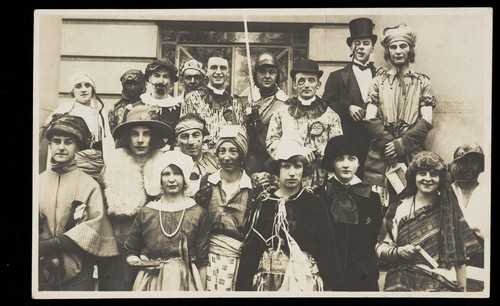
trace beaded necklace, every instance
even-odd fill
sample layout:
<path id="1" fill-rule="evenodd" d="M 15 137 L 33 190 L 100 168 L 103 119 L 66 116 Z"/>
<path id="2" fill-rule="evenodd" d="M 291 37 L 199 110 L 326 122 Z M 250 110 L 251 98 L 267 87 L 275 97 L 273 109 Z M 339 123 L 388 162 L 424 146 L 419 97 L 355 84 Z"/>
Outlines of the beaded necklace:
<path id="1" fill-rule="evenodd" d="M 183 209 L 181 217 L 176 229 L 175 230 L 174 232 L 170 234 L 166 232 L 162 223 L 161 210 L 159 210 L 159 214 L 161 230 L 162 230 L 163 234 L 169 238 L 171 238 L 177 234 L 180 228 L 183 221 L 184 216 L 186 209 Z"/>

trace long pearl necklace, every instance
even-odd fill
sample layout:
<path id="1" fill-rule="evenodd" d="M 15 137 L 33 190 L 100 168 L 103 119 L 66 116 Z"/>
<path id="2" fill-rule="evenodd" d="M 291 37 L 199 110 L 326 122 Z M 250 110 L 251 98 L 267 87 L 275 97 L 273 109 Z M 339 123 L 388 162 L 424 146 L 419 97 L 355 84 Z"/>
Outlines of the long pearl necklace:
<path id="1" fill-rule="evenodd" d="M 181 217 L 176 229 L 175 230 L 172 234 L 170 234 L 166 232 L 162 223 L 161 209 L 160 211 L 159 209 L 159 214 L 161 230 L 162 230 L 163 234 L 169 238 L 171 238 L 177 234 L 180 228 L 183 221 L 184 216 L 186 209 L 183 209 Z"/>

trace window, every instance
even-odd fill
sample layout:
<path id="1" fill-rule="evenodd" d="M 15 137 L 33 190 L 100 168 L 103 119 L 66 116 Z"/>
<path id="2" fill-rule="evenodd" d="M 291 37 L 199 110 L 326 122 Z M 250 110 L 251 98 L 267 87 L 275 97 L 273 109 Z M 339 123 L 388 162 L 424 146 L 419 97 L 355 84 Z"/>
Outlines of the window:
<path id="1" fill-rule="evenodd" d="M 164 22 L 159 25 L 161 38 L 161 56 L 170 59 L 180 69 L 183 62 L 191 58 L 197 59 L 206 66 L 208 58 L 213 52 L 220 52 L 228 59 L 231 70 L 231 75 L 226 88 L 233 96 L 247 96 L 249 91 L 251 73 L 248 72 L 246 41 L 243 22 L 239 23 L 229 22 Z M 287 94 L 291 95 L 291 79 L 289 75 L 292 62 L 299 59 L 307 58 L 307 50 L 309 25 L 299 24 L 267 24 L 248 23 L 251 64 L 253 69 L 257 57 L 260 53 L 266 51 L 275 55 L 278 60 L 281 79 L 279 85 Z M 184 91 L 182 83 L 177 81 L 174 91 L 175 96 Z"/>

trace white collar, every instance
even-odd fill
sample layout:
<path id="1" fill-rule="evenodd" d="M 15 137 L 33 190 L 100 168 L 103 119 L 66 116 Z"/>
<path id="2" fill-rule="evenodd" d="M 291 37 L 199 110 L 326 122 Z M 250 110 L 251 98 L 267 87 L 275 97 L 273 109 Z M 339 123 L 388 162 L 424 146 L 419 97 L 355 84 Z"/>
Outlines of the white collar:
<path id="1" fill-rule="evenodd" d="M 222 95 L 225 93 L 225 89 L 218 89 L 214 87 L 209 83 L 208 85 L 207 83 L 207 87 L 209 88 L 213 91 L 214 91 L 215 94 Z"/>
<path id="2" fill-rule="evenodd" d="M 367 66 L 369 63 L 369 61 L 368 61 L 364 64 L 359 61 L 355 59 L 354 60 L 353 62 L 357 63 L 359 65 L 363 66 Z"/>
<path id="3" fill-rule="evenodd" d="M 171 107 L 175 107 L 180 105 L 181 100 L 175 98 L 169 95 L 167 95 L 167 97 L 163 99 L 158 99 L 151 96 L 151 93 L 147 92 L 140 96 L 141 100 L 146 104 L 154 106 L 163 107 L 167 107 L 167 108 Z"/>
<path id="4" fill-rule="evenodd" d="M 316 97 L 317 96 L 314 96 L 311 98 L 307 100 L 304 99 L 299 96 L 297 96 L 298 100 L 300 101 L 302 105 L 306 106 L 310 106 L 312 103 L 313 102 L 315 101 Z"/>
<path id="5" fill-rule="evenodd" d="M 146 206 L 153 209 L 160 210 L 158 211 L 173 212 L 180 211 L 191 207 L 195 205 L 196 205 L 196 203 L 194 199 L 187 197 L 186 197 L 184 202 L 176 204 L 169 204 L 165 205 L 162 201 L 163 196 L 161 199 L 154 201 L 149 202 Z"/>
<path id="6" fill-rule="evenodd" d="M 275 94 L 274 96 L 279 100 L 283 102 L 285 102 L 290 98 L 285 94 L 287 93 L 283 92 L 279 87 L 278 90 Z M 257 101 L 261 99 L 261 96 L 259 88 L 255 85 L 254 86 L 252 92 L 252 97 L 254 101 Z"/>
<path id="7" fill-rule="evenodd" d="M 239 183 L 240 190 L 241 189 L 245 188 L 252 189 L 252 184 L 251 179 L 246 173 L 244 169 Z M 221 175 L 221 169 L 218 169 L 217 171 L 208 176 L 208 182 L 209 182 L 214 185 L 218 184 L 221 180 L 222 182 Z"/>
<path id="8" fill-rule="evenodd" d="M 344 183 L 338 179 L 338 178 L 335 173 L 331 172 L 329 174 L 329 179 L 333 178 L 337 180 L 337 181 L 343 185 L 350 185 L 352 186 L 357 184 L 362 183 L 361 179 L 359 179 L 355 174 L 349 183 Z"/>

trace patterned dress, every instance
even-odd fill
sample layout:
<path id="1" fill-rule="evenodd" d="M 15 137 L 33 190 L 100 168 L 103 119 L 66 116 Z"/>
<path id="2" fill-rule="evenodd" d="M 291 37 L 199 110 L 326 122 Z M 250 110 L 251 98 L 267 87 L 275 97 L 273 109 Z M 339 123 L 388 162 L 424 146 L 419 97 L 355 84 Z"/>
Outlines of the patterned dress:
<path id="1" fill-rule="evenodd" d="M 305 106 L 296 98 L 291 99 L 288 106 L 286 105 L 273 115 L 269 124 L 266 140 L 267 149 L 270 155 L 274 156 L 275 151 L 282 139 L 293 139 L 297 140 L 306 147 L 317 151 L 316 158 L 312 164 L 314 171 L 312 175 L 303 179 L 303 186 L 309 186 L 313 188 L 322 185 L 326 172 L 319 164 L 324 154 L 324 150 L 329 139 L 343 134 L 340 118 L 337 113 L 323 103 L 318 96 L 310 106 Z"/>
<path id="2" fill-rule="evenodd" d="M 440 257 L 440 249 L 441 213 L 439 201 L 415 210 L 412 204 L 414 198 L 413 196 L 392 204 L 387 213 L 379 235 L 379 240 L 376 249 L 379 254 L 385 249 L 409 244 L 418 245 L 440 264 L 438 268 L 432 268 L 422 256 L 415 256 L 410 259 L 399 258 L 390 263 L 390 267 L 386 275 L 384 291 L 461 291 L 456 279 L 456 275 L 454 269 L 442 263 Z M 460 218 L 457 223 L 459 227 L 459 233 L 455 233 L 456 240 L 450 239 L 446 242 L 454 248 L 463 247 L 467 255 L 477 252 L 482 248 L 475 238 L 473 232 L 468 226 L 460 211 Z M 464 264 L 465 260 L 456 259 L 455 264 Z"/>

